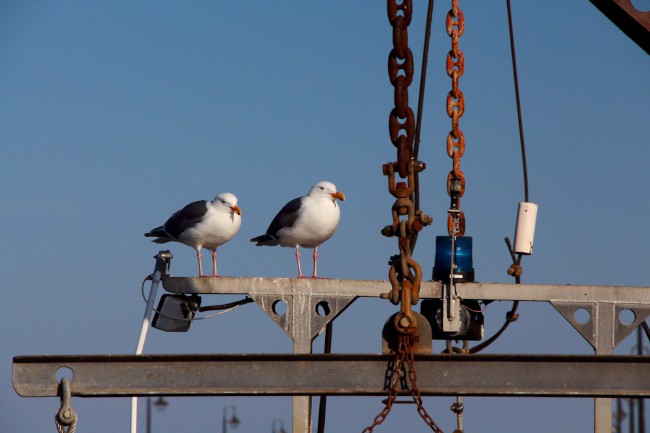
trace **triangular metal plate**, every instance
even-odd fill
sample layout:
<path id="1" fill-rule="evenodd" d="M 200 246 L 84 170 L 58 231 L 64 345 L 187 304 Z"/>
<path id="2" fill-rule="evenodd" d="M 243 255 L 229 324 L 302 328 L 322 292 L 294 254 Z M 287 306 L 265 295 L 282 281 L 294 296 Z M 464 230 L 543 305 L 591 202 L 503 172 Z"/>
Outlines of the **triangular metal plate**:
<path id="1" fill-rule="evenodd" d="M 307 338 L 311 341 L 323 331 L 329 322 L 333 320 L 357 298 L 353 296 L 326 296 L 318 297 L 311 295 L 262 295 L 250 294 L 249 296 L 266 312 L 268 316 L 286 332 L 293 340 Z M 278 308 L 278 303 L 283 303 L 287 310 L 281 313 Z M 309 328 L 309 334 L 304 334 L 305 328 Z"/>
<path id="2" fill-rule="evenodd" d="M 611 353 L 620 342 L 650 316 L 650 307 L 641 306 L 637 304 L 607 303 L 595 303 L 551 302 L 554 308 L 587 340 L 598 353 Z M 584 323 L 578 322 L 575 318 L 575 311 L 585 309 L 589 314 L 589 319 Z M 634 320 L 627 325 L 621 321 L 621 312 L 628 310 L 634 312 Z"/>
<path id="3" fill-rule="evenodd" d="M 634 304 L 615 304 L 615 314 L 618 319 L 615 323 L 614 346 L 616 346 L 650 316 L 650 307 L 645 307 Z M 632 323 L 626 324 L 620 320 L 621 312 L 626 310 L 631 310 L 634 314 L 634 319 Z"/>
<path id="4" fill-rule="evenodd" d="M 593 318 L 596 317 L 596 312 L 597 308 L 596 303 L 575 303 L 551 302 L 552 306 L 571 324 L 596 350 L 598 344 L 597 341 L 597 330 Z M 585 323 L 581 323 L 575 320 L 575 312 L 580 309 L 585 309 L 589 314 L 589 318 Z"/>

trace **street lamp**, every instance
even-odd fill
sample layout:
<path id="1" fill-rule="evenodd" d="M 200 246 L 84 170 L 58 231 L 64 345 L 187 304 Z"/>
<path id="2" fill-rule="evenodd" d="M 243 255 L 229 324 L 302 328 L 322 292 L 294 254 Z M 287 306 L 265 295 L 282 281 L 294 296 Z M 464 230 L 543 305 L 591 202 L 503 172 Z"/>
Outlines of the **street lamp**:
<path id="1" fill-rule="evenodd" d="M 147 397 L 146 425 L 146 432 L 151 433 L 151 429 L 152 425 L 151 420 L 151 405 L 152 407 L 151 397 Z M 159 411 L 163 411 L 169 403 L 160 395 L 152 405 Z"/>
<path id="2" fill-rule="evenodd" d="M 276 418 L 278 419 L 274 419 L 272 425 L 272 433 L 286 433 L 286 431 L 285 431 L 282 419 Z M 280 424 L 280 430 L 278 431 L 277 432 L 275 428 L 276 422 L 279 422 Z"/>
<path id="3" fill-rule="evenodd" d="M 229 424 L 235 428 L 242 422 L 236 417 L 236 409 L 234 405 L 224 406 L 223 410 L 222 423 L 222 433 L 227 433 L 227 425 Z M 230 420 L 227 419 L 227 410 L 229 406 L 232 410 L 232 416 Z"/>

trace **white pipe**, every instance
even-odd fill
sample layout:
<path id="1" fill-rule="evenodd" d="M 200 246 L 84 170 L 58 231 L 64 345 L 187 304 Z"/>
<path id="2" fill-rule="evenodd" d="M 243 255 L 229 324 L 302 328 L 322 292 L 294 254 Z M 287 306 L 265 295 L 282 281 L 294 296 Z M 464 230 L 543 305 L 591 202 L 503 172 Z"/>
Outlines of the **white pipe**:
<path id="1" fill-rule="evenodd" d="M 153 305 L 157 295 L 157 290 L 166 264 L 165 260 L 162 256 L 164 252 L 162 252 L 156 256 L 156 263 L 154 271 L 150 290 L 140 332 L 135 354 L 140 355 L 142 354 L 148 330 L 150 326 L 151 316 L 153 309 Z M 137 397 L 132 397 L 131 406 L 131 433 L 137 433 L 137 408 L 138 406 Z"/>
<path id="2" fill-rule="evenodd" d="M 519 202 L 515 233 L 514 252 L 520 254 L 531 255 L 533 252 L 533 248 L 536 220 L 538 209 L 538 204 L 527 202 Z"/>

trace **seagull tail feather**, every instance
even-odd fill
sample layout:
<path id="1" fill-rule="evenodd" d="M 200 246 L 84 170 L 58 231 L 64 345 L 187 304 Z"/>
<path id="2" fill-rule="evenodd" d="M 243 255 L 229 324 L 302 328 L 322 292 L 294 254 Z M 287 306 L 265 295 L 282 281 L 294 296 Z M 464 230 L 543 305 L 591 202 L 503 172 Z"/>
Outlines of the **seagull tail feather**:
<path id="1" fill-rule="evenodd" d="M 277 239 L 267 233 L 267 234 L 262 235 L 251 239 L 250 242 L 256 242 L 256 246 L 275 246 L 279 244 Z"/>
<path id="2" fill-rule="evenodd" d="M 169 242 L 172 240 L 162 226 L 150 230 L 152 231 L 149 232 L 144 234 L 145 237 L 156 237 L 159 239 L 155 239 L 151 241 L 160 244 Z"/>

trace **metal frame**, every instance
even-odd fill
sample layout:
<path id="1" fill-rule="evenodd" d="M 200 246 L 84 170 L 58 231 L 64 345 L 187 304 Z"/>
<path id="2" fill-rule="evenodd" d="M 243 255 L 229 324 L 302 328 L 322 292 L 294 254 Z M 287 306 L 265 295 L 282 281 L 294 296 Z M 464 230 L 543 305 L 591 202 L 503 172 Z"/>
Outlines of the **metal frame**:
<path id="1" fill-rule="evenodd" d="M 153 395 L 293 395 L 293 433 L 311 433 L 311 395 L 375 395 L 385 393 L 385 374 L 390 357 L 386 355 L 311 355 L 312 342 L 327 325 L 359 297 L 379 297 L 391 289 L 388 281 L 293 278 L 182 278 L 168 276 L 165 260 L 157 260 L 155 272 L 163 268 L 162 283 L 166 291 L 177 294 L 244 294 L 249 296 L 292 338 L 294 355 L 187 355 L 140 355 L 72 356 L 68 357 L 36 356 L 14 358 L 13 371 L 14 389 L 22 396 L 57 396 L 56 371 L 62 367 L 70 368 L 74 375 L 71 385 L 72 395 L 88 397 Z M 612 397 L 650 397 L 650 358 L 646 356 L 635 357 L 591 356 L 447 356 L 419 355 L 416 359 L 419 388 L 423 395 L 595 396 L 595 433 L 611 433 Z M 482 283 L 459 283 L 447 287 L 439 282 L 422 282 L 420 298 L 436 298 L 460 309 L 460 299 L 537 301 L 551 303 L 594 348 L 597 355 L 610 355 L 618 343 L 650 315 L 650 287 L 488 284 Z M 584 323 L 575 321 L 574 314 L 579 308 L 588 311 L 591 317 Z M 635 320 L 627 325 L 618 316 L 622 310 L 633 310 Z M 287 304 L 286 312 L 280 315 L 275 307 L 279 301 Z M 329 309 L 318 309 L 322 303 L 328 303 Z M 325 373 L 335 368 L 337 375 Z M 457 314 L 452 307 L 448 314 Z"/>
<path id="2" fill-rule="evenodd" d="M 245 396 L 302 396 L 306 395 L 353 396 L 385 395 L 386 372 L 395 356 L 373 354 L 299 354 L 247 355 L 139 355 L 20 356 L 14 359 L 13 379 L 16 392 L 25 397 L 56 397 L 59 386 L 54 375 L 62 366 L 71 369 L 74 374 L 71 387 L 72 395 L 81 397 L 168 396 L 214 396 L 218 395 Z M 524 396 L 547 397 L 556 396 L 589 397 L 650 397 L 650 356 L 593 356 L 474 355 L 468 356 L 446 355 L 415 355 L 419 392 L 427 396 Z M 400 394 L 410 395 L 409 390 L 402 388 Z"/>

